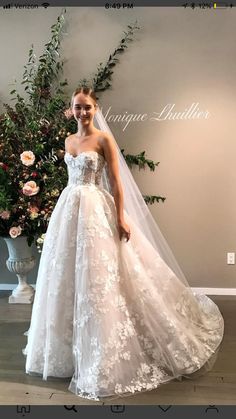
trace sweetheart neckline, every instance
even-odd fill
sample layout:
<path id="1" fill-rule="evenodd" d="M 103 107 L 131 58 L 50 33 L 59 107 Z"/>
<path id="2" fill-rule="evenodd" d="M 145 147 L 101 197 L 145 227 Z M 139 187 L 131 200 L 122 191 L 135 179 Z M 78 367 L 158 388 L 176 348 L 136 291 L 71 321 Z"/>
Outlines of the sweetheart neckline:
<path id="1" fill-rule="evenodd" d="M 94 150 L 86 150 L 88 151 L 84 151 L 80 152 L 77 156 L 74 156 L 70 153 L 66 151 L 65 154 L 67 154 L 73 158 L 75 159 L 81 155 L 81 154 L 94 152 L 95 153 L 99 155 L 100 156 L 105 160 L 104 156 L 96 151 Z"/>

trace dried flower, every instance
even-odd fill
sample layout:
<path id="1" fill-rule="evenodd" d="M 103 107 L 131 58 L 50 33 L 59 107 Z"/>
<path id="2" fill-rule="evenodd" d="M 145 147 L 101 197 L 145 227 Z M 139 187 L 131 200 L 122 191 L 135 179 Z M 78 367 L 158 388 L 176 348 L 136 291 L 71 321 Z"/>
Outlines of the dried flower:
<path id="1" fill-rule="evenodd" d="M 72 112 L 71 108 L 69 108 L 64 111 L 64 115 L 65 115 L 67 119 L 69 119 L 73 116 L 73 112 Z"/>
<path id="2" fill-rule="evenodd" d="M 6 220 L 10 218 L 10 212 L 11 211 L 5 210 L 1 212 L 0 211 L 0 216 L 1 218 Z"/>

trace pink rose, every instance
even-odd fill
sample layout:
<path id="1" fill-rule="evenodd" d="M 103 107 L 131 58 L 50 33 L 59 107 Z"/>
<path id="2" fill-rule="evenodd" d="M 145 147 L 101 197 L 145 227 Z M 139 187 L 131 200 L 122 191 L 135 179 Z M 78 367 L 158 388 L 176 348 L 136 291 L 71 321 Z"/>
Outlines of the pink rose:
<path id="1" fill-rule="evenodd" d="M 22 190 L 23 194 L 28 196 L 32 196 L 37 194 L 39 190 L 39 188 L 34 181 L 29 181 L 25 183 Z"/>
<path id="2" fill-rule="evenodd" d="M 10 234 L 11 238 L 15 238 L 21 234 L 22 230 L 20 226 L 16 227 L 11 227 L 9 231 L 9 236 Z"/>
<path id="3" fill-rule="evenodd" d="M 5 210 L 1 212 L 0 215 L 1 218 L 6 220 L 10 218 L 10 211 L 6 210 Z"/>

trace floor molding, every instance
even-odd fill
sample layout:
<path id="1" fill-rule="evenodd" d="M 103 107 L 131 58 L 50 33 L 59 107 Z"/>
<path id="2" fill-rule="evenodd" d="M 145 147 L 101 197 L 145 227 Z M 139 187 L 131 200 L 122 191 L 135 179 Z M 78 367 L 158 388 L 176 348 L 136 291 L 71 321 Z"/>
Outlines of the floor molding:
<path id="1" fill-rule="evenodd" d="M 0 291 L 4 291 L 13 290 L 15 287 L 16 289 L 17 284 L 1 284 L 0 282 Z M 28 284 L 31 285 L 35 290 L 35 284 Z"/>
<path id="2" fill-rule="evenodd" d="M 236 295 L 236 288 L 205 288 L 191 287 L 193 291 L 197 292 L 196 293 L 208 295 Z"/>
<path id="3" fill-rule="evenodd" d="M 236 288 L 211 288 L 191 287 L 192 291 L 193 291 L 199 294 L 212 295 L 236 295 Z M 16 289 L 16 284 L 1 284 L 0 282 L 0 291 L 2 291 L 13 290 L 15 287 Z M 30 285 L 34 288 L 35 288 L 35 284 L 28 284 Z"/>

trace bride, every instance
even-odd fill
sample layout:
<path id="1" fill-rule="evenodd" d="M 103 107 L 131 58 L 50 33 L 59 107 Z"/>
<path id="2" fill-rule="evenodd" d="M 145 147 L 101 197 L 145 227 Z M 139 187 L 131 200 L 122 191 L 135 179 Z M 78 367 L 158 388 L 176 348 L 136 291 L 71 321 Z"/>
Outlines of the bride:
<path id="1" fill-rule="evenodd" d="M 170 248 L 153 218 L 131 174 L 119 148 L 98 106 L 96 95 L 90 88 L 81 87 L 72 94 L 71 109 L 78 124 L 78 132 L 65 139 L 65 161 L 68 173 L 68 181 L 59 198 L 51 216 L 42 250 L 36 285 L 36 290 L 26 348 L 22 351 L 26 356 L 26 374 L 40 374 L 45 381 L 49 377 L 71 377 L 69 390 L 79 396 L 99 401 L 104 397 L 116 398 L 154 389 L 173 379 L 190 378 L 194 372 L 201 370 L 207 371 L 211 366 L 223 337 L 224 323 L 221 313 L 213 301 L 204 295 L 194 295 Z"/>

